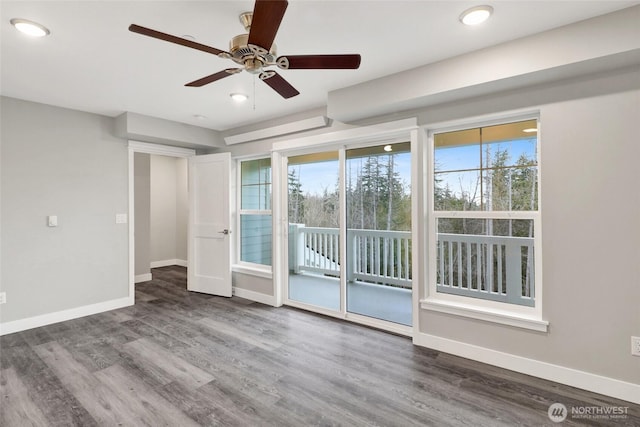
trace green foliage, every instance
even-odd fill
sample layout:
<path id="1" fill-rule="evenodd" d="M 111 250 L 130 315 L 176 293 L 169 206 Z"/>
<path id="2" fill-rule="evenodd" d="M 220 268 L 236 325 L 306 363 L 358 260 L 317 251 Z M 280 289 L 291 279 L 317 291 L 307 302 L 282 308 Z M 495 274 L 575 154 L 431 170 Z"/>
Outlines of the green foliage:
<path id="1" fill-rule="evenodd" d="M 411 197 L 409 185 L 401 180 L 399 174 L 395 168 L 395 154 L 352 159 L 348 160 L 348 167 L 351 172 L 354 168 L 356 173 L 350 173 L 349 177 L 355 177 L 355 182 L 347 182 L 347 224 L 348 228 L 406 231 L 411 229 Z"/>
<path id="2" fill-rule="evenodd" d="M 411 203 L 410 186 L 401 180 L 398 172 L 395 168 L 395 154 L 388 155 L 374 155 L 363 158 L 349 159 L 347 163 L 348 172 L 346 189 L 347 203 L 347 227 L 359 229 L 399 230 L 406 231 L 411 229 Z M 308 226 L 338 228 L 340 223 L 339 186 L 337 178 L 332 189 L 326 186 L 321 194 L 306 193 L 295 169 L 290 168 L 288 175 L 289 197 L 289 222 L 294 223 L 302 223 Z"/>
<path id="3" fill-rule="evenodd" d="M 443 185 L 443 179 L 436 177 L 434 196 L 436 210 L 459 211 L 524 211 L 537 210 L 538 206 L 537 179 L 537 166 L 535 161 L 522 154 L 515 163 L 511 162 L 510 154 L 508 149 L 497 149 L 492 153 L 488 145 L 484 154 L 485 168 L 480 171 L 478 180 L 473 191 L 454 192 L 447 183 Z M 534 231 L 530 221 L 477 219 L 466 219 L 462 218 L 450 219 L 439 219 L 439 232 L 445 233 L 468 234 L 491 234 L 501 236 L 532 237 Z M 480 193 L 482 197 L 477 197 L 475 193 Z"/>
<path id="4" fill-rule="evenodd" d="M 289 191 L 288 206 L 288 211 L 289 221 L 292 223 L 301 223 L 305 215 L 305 197 L 302 192 L 302 186 L 300 182 L 299 177 L 296 173 L 295 169 L 290 169 L 288 175 L 288 187 Z"/>

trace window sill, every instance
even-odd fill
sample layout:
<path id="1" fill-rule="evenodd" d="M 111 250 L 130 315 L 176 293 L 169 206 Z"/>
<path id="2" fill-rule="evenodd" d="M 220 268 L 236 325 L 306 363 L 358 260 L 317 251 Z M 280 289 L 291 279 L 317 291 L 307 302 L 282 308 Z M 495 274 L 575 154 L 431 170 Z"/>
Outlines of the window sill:
<path id="1" fill-rule="evenodd" d="M 428 298 L 420 301 L 421 308 L 425 310 L 438 312 L 500 324 L 541 332 L 548 332 L 549 322 L 544 320 L 521 314 L 475 306 L 474 305 L 431 298 Z"/>
<path id="2" fill-rule="evenodd" d="M 232 265 L 232 272 L 254 276 L 268 279 L 272 280 L 272 272 L 271 268 L 262 268 L 244 265 L 238 264 Z"/>

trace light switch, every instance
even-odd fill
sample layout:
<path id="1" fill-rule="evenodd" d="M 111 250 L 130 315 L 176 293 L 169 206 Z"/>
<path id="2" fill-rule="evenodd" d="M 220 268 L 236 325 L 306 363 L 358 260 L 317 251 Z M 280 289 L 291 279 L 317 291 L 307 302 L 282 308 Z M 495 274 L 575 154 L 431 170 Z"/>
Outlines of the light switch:
<path id="1" fill-rule="evenodd" d="M 116 221 L 115 219 L 116 224 L 126 224 L 127 222 L 127 214 L 116 214 Z"/>
<path id="2" fill-rule="evenodd" d="M 57 227 L 58 225 L 58 219 L 56 215 L 51 215 L 47 217 L 48 222 L 47 223 L 49 227 Z"/>

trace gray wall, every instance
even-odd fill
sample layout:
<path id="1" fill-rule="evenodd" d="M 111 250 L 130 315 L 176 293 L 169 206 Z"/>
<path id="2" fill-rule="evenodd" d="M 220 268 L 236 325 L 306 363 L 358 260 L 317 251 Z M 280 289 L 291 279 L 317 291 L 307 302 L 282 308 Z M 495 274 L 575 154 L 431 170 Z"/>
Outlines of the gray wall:
<path id="1" fill-rule="evenodd" d="M 187 260 L 187 175 L 186 159 L 157 155 L 150 155 L 150 262 L 157 262 L 176 259 L 181 260 Z"/>
<path id="2" fill-rule="evenodd" d="M 150 211 L 151 213 L 150 198 L 151 185 L 150 176 L 150 155 L 145 153 L 134 153 L 134 192 L 135 238 L 135 275 L 150 274 Z"/>
<path id="3" fill-rule="evenodd" d="M 640 113 L 639 90 L 541 105 L 541 191 L 543 274 L 543 318 L 550 322 L 549 333 L 539 333 L 431 312 L 422 311 L 420 317 L 420 332 L 635 383 L 640 383 L 638 359 L 630 355 L 630 336 L 640 334 L 640 288 L 637 281 L 640 276 L 640 224 L 637 219 L 640 208 L 640 193 L 637 188 L 636 163 L 640 155 L 636 125 Z"/>
<path id="4" fill-rule="evenodd" d="M 1 288 L 7 295 L 7 303 L 2 306 L 0 321 L 5 322 L 122 298 L 128 297 L 128 225 L 115 223 L 115 214 L 128 212 L 127 183 L 128 154 L 125 141 L 113 136 L 113 119 L 97 115 L 2 97 L 1 136 L 2 256 Z M 59 227 L 47 227 L 46 215 L 58 215 Z"/>
<path id="5" fill-rule="evenodd" d="M 274 296 L 273 282 L 271 279 L 238 272 L 233 272 L 232 277 L 233 285 L 234 287 L 271 296 Z"/>

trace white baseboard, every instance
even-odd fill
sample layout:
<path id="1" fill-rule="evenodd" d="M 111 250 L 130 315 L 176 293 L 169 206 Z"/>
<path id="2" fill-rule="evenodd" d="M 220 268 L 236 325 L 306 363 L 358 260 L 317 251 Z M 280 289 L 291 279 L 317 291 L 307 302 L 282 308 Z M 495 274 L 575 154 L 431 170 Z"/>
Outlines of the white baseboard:
<path id="1" fill-rule="evenodd" d="M 423 333 L 414 334 L 413 344 L 452 354 L 458 356 L 529 375 L 567 385 L 635 403 L 640 405 L 640 384 L 635 384 L 578 370 L 523 357 L 453 340 Z"/>
<path id="2" fill-rule="evenodd" d="M 134 304 L 134 297 L 125 297 L 117 299 L 89 305 L 36 316 L 32 317 L 8 322 L 0 323 L 0 336 L 60 322 L 65 321 L 124 307 L 130 306 Z"/>
<path id="3" fill-rule="evenodd" d="M 134 278 L 134 283 L 137 283 L 144 282 L 152 280 L 152 274 L 150 273 L 146 273 L 144 274 L 136 275 Z"/>
<path id="4" fill-rule="evenodd" d="M 233 295 L 250 300 L 275 307 L 276 306 L 275 302 L 275 298 L 273 295 L 269 295 L 236 287 L 234 285 L 233 290 Z"/>
<path id="5" fill-rule="evenodd" d="M 187 262 L 186 260 L 176 259 L 170 259 L 166 260 L 154 261 L 150 262 L 150 268 L 156 268 L 170 266 L 175 265 L 183 267 L 187 267 Z"/>

